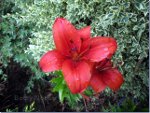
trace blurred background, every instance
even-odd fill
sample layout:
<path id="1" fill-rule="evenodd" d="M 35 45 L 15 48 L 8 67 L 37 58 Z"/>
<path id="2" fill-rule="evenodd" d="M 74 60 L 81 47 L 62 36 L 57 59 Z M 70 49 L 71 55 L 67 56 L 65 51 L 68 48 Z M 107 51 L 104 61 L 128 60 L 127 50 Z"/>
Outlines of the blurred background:
<path id="1" fill-rule="evenodd" d="M 148 26 L 148 17 L 149 13 L 148 8 L 149 0 L 1 0 L 0 3 L 0 73 L 0 111 L 74 111 L 112 111 L 149 111 L 149 77 L 148 73 L 149 67 L 148 63 L 149 59 L 148 52 L 148 33 L 149 35 Z M 65 83 L 61 71 L 45 74 L 39 69 L 38 62 L 40 58 L 45 52 L 54 48 L 54 45 L 52 33 L 52 26 L 56 17 L 63 17 L 67 19 L 79 29 L 88 25 L 91 25 L 91 30 L 92 36 L 112 36 L 117 40 L 118 48 L 116 53 L 113 58 L 113 62 L 119 69 L 124 76 L 125 82 L 117 92 L 113 92 L 108 87 L 106 90 L 95 96 L 90 88 L 84 92 L 90 97 L 90 102 L 83 99 L 81 95 L 75 95 L 71 94 Z"/>

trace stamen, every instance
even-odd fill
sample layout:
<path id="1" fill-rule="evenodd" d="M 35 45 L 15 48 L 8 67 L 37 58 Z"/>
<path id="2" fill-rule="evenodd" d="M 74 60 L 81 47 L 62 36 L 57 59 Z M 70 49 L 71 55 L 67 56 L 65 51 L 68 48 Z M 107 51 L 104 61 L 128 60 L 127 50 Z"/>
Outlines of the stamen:
<path id="1" fill-rule="evenodd" d="M 73 40 L 70 40 L 70 43 L 73 43 Z"/>
<path id="2" fill-rule="evenodd" d="M 90 49 L 93 47 L 90 45 L 89 48 Z"/>
<path id="3" fill-rule="evenodd" d="M 104 71 L 105 70 L 112 69 L 112 67 L 107 67 L 105 68 L 99 69 L 99 71 Z"/>
<path id="4" fill-rule="evenodd" d="M 77 49 L 76 47 L 72 47 L 74 48 L 70 48 L 72 49 L 70 50 L 74 52 L 78 50 Z"/>
<path id="5" fill-rule="evenodd" d="M 79 38 L 81 39 L 81 41 L 82 43 L 84 39 L 83 38 Z"/>
<path id="6" fill-rule="evenodd" d="M 92 48 L 91 45 L 81 53 L 80 54 L 79 56 L 82 57 L 86 52 Z"/>

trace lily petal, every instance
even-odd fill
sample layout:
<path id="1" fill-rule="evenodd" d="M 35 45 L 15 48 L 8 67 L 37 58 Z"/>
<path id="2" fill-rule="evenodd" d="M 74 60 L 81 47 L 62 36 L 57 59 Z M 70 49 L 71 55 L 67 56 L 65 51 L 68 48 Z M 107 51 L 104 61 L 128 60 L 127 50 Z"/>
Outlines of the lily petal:
<path id="1" fill-rule="evenodd" d="M 90 60 L 94 62 L 98 62 L 101 61 L 106 58 L 111 58 L 112 56 L 115 52 L 117 48 L 117 43 L 115 39 L 114 38 L 106 37 L 94 37 L 96 38 L 91 38 L 91 39 L 84 42 L 82 47 L 81 50 L 82 51 L 83 51 L 87 48 L 89 48 L 89 49 L 85 54 L 83 58 L 83 59 Z"/>
<path id="2" fill-rule="evenodd" d="M 82 93 L 87 87 L 89 83 L 91 76 L 90 72 L 90 68 L 88 64 L 86 62 L 82 61 L 76 62 L 71 60 L 68 60 L 64 61 L 64 62 L 62 66 L 62 71 L 64 75 L 65 80 L 69 88 L 73 94 L 80 93 Z"/>
<path id="3" fill-rule="evenodd" d="M 83 28 L 79 30 L 78 31 L 79 35 L 80 33 L 81 40 L 83 40 L 83 41 L 90 38 L 90 28 L 92 27 L 88 26 Z"/>
<path id="4" fill-rule="evenodd" d="M 39 65 L 43 72 L 50 72 L 61 69 L 62 66 L 62 62 L 64 61 L 63 55 L 62 57 L 61 54 L 56 50 L 51 50 L 53 51 L 49 51 L 43 55 L 39 62 Z"/>
<path id="5" fill-rule="evenodd" d="M 59 51 L 63 54 L 66 55 L 70 55 L 70 50 L 78 50 L 78 51 L 80 50 L 81 42 L 80 36 L 77 32 L 76 28 L 67 20 L 63 18 L 57 18 L 54 23 L 53 28 L 53 34 L 55 45 L 58 51 Z"/>
<path id="6" fill-rule="evenodd" d="M 90 85 L 96 93 L 98 93 L 102 91 L 106 88 L 106 84 L 104 83 L 102 79 L 102 75 L 100 73 L 94 72 L 96 73 L 93 73 L 90 81 Z"/>
<path id="7" fill-rule="evenodd" d="M 101 71 L 103 81 L 104 81 L 107 86 L 108 84 L 108 88 L 109 87 L 113 90 L 115 91 L 118 90 L 124 81 L 122 75 L 116 68 L 111 68 L 113 69 L 109 69 L 107 70 Z"/>

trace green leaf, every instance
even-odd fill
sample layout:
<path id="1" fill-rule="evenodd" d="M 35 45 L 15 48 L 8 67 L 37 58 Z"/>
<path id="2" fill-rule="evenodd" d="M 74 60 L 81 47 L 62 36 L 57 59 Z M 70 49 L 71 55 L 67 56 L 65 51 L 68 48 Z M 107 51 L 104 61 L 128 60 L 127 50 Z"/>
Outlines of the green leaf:
<path id="1" fill-rule="evenodd" d="M 133 30 L 137 31 L 139 28 L 138 24 L 137 26 L 136 24 L 133 28 Z"/>
<path id="2" fill-rule="evenodd" d="M 110 10 L 115 11 L 119 10 L 119 7 L 117 6 L 111 6 L 110 8 L 109 6 Z"/>

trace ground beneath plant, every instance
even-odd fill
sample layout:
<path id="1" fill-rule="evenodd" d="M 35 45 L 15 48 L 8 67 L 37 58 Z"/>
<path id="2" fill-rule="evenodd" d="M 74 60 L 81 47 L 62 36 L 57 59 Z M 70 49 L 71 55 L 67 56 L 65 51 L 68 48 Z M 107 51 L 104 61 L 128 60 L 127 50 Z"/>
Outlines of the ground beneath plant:
<path id="1" fill-rule="evenodd" d="M 118 95 L 114 93 L 112 96 L 108 97 L 102 94 L 100 94 L 92 98 L 88 101 L 86 100 L 82 100 L 79 102 L 79 106 L 77 106 L 74 108 L 70 108 L 67 103 L 68 102 L 64 102 L 63 104 L 59 102 L 58 95 L 57 93 L 53 93 L 52 90 L 52 88 L 49 82 L 47 81 L 51 79 L 50 77 L 39 79 L 41 80 L 37 80 L 34 82 L 34 86 L 31 93 L 27 93 L 25 90 L 27 83 L 31 76 L 35 76 L 34 75 L 30 70 L 29 68 L 21 68 L 21 66 L 19 64 L 12 61 L 9 65 L 7 69 L 4 69 L 4 73 L 9 76 L 7 81 L 0 81 L 0 111 L 4 112 L 5 111 L 9 109 L 9 110 L 13 110 L 18 107 L 18 111 L 23 112 L 26 105 L 30 105 L 33 102 L 35 102 L 35 107 L 34 111 L 52 112 L 56 112 L 75 111 L 91 111 L 93 112 L 102 111 L 102 106 L 107 108 L 108 104 L 108 100 L 111 100 L 112 103 L 116 103 L 120 100 L 119 99 Z"/>

